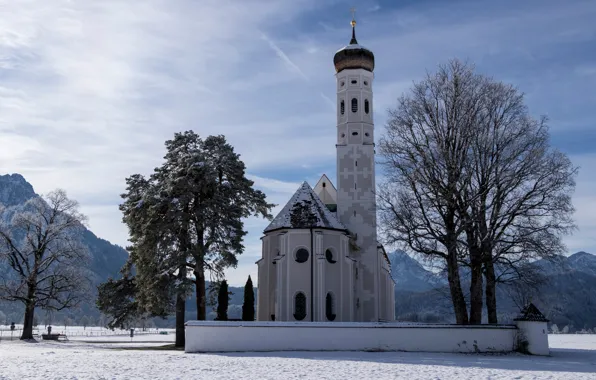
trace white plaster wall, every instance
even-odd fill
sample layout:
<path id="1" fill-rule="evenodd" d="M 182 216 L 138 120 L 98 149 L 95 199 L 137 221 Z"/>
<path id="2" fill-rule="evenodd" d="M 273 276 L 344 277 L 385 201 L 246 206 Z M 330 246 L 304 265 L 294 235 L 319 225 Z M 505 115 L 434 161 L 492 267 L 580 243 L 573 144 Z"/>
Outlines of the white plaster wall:
<path id="1" fill-rule="evenodd" d="M 291 321 L 295 320 L 293 315 L 295 311 L 294 308 L 294 297 L 299 292 L 305 293 L 306 299 L 306 316 L 304 321 L 311 321 L 311 261 L 315 258 L 311 249 L 311 241 L 310 230 L 289 230 L 287 235 L 289 243 L 288 250 L 287 271 L 288 275 L 282 280 L 287 282 L 286 292 L 283 294 L 285 307 L 287 308 L 287 317 L 282 321 Z M 304 248 L 310 253 L 307 261 L 303 263 L 296 262 L 295 255 L 299 248 Z M 313 229 L 313 242 L 314 244 L 315 233 Z"/>
<path id="2" fill-rule="evenodd" d="M 534 355 L 542 355 L 546 356 L 550 355 L 548 343 L 547 322 L 527 321 L 516 321 L 516 324 L 519 329 L 519 334 L 518 339 L 527 342 L 527 353 Z"/>
<path id="3" fill-rule="evenodd" d="M 392 323 L 298 322 L 237 322 L 189 321 L 186 325 L 186 352 L 274 351 L 295 351 L 299 350 L 320 351 L 332 350 L 339 351 L 360 351 L 364 350 L 440 352 L 457 352 L 462 353 L 485 352 L 509 352 L 514 350 L 518 329 L 514 326 L 472 326 L 405 324 Z"/>
<path id="4" fill-rule="evenodd" d="M 350 264 L 345 262 L 344 258 L 341 253 L 341 239 L 344 235 L 344 232 L 330 231 L 325 231 L 323 236 L 322 253 L 322 266 L 324 269 L 324 280 L 322 292 L 322 296 L 326 297 L 327 293 L 331 292 L 334 298 L 334 313 L 337 315 L 335 321 L 339 321 L 346 320 L 343 315 L 343 305 L 350 302 L 348 291 L 342 287 L 342 280 L 341 273 L 350 270 L 346 267 Z M 325 253 L 328 248 L 333 252 L 333 258 L 336 263 L 330 263 L 326 260 Z M 321 303 L 323 308 L 321 321 L 326 321 L 325 298 L 322 298 Z"/>

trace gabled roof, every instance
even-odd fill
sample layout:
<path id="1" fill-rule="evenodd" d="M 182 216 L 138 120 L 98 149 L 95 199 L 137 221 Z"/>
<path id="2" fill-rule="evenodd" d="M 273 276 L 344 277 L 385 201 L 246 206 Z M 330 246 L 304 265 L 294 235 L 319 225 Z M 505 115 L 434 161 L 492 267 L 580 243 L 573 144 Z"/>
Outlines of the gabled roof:
<path id="1" fill-rule="evenodd" d="M 319 197 L 323 203 L 327 205 L 332 204 L 337 204 L 337 191 L 333 184 L 324 173 L 315 186 L 313 190 Z"/>
<path id="2" fill-rule="evenodd" d="M 292 211 L 296 205 L 310 205 L 309 210 L 316 222 L 312 226 L 316 228 L 325 228 L 339 230 L 347 230 L 347 228 L 336 218 L 332 212 L 328 210 L 321 200 L 305 180 L 299 188 L 280 212 L 264 230 L 265 233 L 274 230 L 284 228 L 301 228 L 292 226 Z"/>
<path id="3" fill-rule="evenodd" d="M 550 322 L 539 310 L 533 303 L 529 303 L 521 312 L 520 316 L 514 319 L 516 321 L 525 321 L 546 322 Z"/>

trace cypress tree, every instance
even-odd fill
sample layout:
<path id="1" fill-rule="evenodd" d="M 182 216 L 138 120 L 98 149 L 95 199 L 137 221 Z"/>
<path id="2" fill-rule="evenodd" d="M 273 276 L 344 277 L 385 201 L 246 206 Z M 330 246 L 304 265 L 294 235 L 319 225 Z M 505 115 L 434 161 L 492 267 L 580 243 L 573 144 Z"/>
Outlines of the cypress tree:
<path id="1" fill-rule="evenodd" d="M 252 281 L 250 275 L 249 275 L 246 283 L 244 289 L 244 299 L 242 309 L 242 321 L 255 321 L 254 294 Z"/>
<path id="2" fill-rule="evenodd" d="M 227 315 L 228 304 L 229 298 L 227 281 L 223 280 L 220 285 L 218 295 L 217 315 L 216 319 L 219 320 L 224 321 L 228 320 Z"/>

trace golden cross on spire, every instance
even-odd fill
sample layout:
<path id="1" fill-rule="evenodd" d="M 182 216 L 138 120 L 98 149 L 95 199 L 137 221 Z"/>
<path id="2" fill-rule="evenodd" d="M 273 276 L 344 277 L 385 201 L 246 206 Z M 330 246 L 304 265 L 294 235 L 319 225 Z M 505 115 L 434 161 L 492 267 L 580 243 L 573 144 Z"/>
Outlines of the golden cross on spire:
<path id="1" fill-rule="evenodd" d="M 353 6 L 350 10 L 352 14 L 352 19 L 351 23 L 352 27 L 355 27 L 356 24 L 355 17 L 356 8 L 354 7 Z"/>

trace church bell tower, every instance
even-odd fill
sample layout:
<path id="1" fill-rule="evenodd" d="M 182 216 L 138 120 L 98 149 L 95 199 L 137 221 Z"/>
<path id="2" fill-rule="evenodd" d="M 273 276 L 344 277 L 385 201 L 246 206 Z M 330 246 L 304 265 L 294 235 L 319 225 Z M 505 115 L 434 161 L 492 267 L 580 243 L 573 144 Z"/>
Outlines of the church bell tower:
<path id="1" fill-rule="evenodd" d="M 380 266 L 378 253 L 375 190 L 375 172 L 373 106 L 373 96 L 372 87 L 374 76 L 374 56 L 371 51 L 358 44 L 355 31 L 356 21 L 351 19 L 352 37 L 349 45 L 339 50 L 334 57 L 334 64 L 336 71 L 337 87 L 337 214 L 339 219 L 350 231 L 358 248 L 351 253 L 356 262 L 355 275 L 355 291 L 354 310 L 357 321 L 378 321 L 380 317 L 379 308 L 379 276 Z"/>

